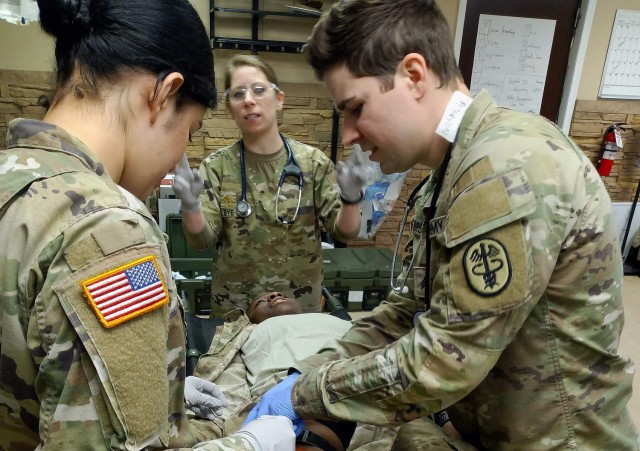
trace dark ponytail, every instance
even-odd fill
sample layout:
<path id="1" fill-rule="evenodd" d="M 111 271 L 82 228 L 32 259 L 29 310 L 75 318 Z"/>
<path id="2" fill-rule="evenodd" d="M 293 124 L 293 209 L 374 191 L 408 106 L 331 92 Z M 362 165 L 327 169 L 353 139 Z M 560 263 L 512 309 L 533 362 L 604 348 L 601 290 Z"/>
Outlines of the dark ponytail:
<path id="1" fill-rule="evenodd" d="M 90 18 L 87 5 L 87 1 L 77 0 L 66 0 L 54 1 L 49 0 L 38 2 L 40 13 L 40 23 L 43 30 L 57 39 L 77 40 L 90 31 Z"/>
<path id="2" fill-rule="evenodd" d="M 99 86 L 104 82 L 116 82 L 132 70 L 156 74 L 160 80 L 173 71 L 181 73 L 185 80 L 178 94 L 213 109 L 216 104 L 216 92 L 212 50 L 205 28 L 192 5 L 186 0 L 37 0 L 40 11 L 41 28 L 56 39 L 55 52 L 58 90 L 72 90 L 78 95 L 99 96 Z M 81 76 L 81 85 L 68 86 L 75 73 Z"/>

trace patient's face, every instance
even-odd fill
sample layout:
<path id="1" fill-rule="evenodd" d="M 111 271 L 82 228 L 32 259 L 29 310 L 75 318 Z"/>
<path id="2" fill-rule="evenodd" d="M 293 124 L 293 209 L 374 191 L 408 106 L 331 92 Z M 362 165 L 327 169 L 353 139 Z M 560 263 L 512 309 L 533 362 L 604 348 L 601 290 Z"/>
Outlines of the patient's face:
<path id="1" fill-rule="evenodd" d="M 269 318 L 276 316 L 295 314 L 302 313 L 302 309 L 296 300 L 287 298 L 280 292 L 271 292 L 269 293 L 263 293 L 254 299 L 250 305 L 248 311 L 248 315 L 249 319 L 252 323 L 257 324 Z"/>

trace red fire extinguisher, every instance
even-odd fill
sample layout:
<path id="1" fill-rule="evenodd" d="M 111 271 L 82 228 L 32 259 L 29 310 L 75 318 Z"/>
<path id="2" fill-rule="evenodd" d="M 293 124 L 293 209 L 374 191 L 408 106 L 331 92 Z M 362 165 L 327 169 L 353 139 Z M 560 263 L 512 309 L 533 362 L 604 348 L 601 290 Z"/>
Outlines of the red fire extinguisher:
<path id="1" fill-rule="evenodd" d="M 621 126 L 627 124 L 619 123 L 608 126 L 604 133 L 600 149 L 601 153 L 597 169 L 600 176 L 609 176 L 618 150 L 623 148 L 621 133 L 622 129 Z"/>

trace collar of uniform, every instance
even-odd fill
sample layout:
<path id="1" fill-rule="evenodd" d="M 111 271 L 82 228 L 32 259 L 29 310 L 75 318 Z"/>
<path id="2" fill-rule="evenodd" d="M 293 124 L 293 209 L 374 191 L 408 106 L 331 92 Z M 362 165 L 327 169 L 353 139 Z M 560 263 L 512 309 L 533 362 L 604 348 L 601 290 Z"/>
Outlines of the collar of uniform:
<path id="1" fill-rule="evenodd" d="M 474 98 L 472 102 L 467 109 L 463 117 L 458 130 L 457 145 L 467 149 L 470 142 L 473 138 L 476 132 L 479 122 L 482 120 L 487 109 L 495 107 L 496 103 L 487 90 L 481 90 Z"/>
<path id="2" fill-rule="evenodd" d="M 245 147 L 245 160 L 255 162 L 266 162 L 276 160 L 282 157 L 282 155 L 286 153 L 284 143 L 276 152 L 268 154 L 261 154 L 252 152 L 251 150 Z"/>
<path id="3" fill-rule="evenodd" d="M 470 145 L 476 134 L 479 124 L 485 117 L 487 110 L 496 107 L 496 103 L 487 90 L 482 90 L 473 99 L 471 103 L 467 108 L 461 120 L 457 133 L 454 149 L 451 150 L 451 159 L 449 163 L 452 167 L 456 168 L 461 160 L 465 158 Z M 449 178 L 444 180 L 441 193 L 447 196 L 451 191 L 452 185 L 460 174 L 452 174 Z M 439 175 L 439 169 L 436 169 L 435 175 Z M 436 211 L 433 215 L 443 214 Z M 434 179 L 433 185 L 436 184 Z"/>
<path id="4" fill-rule="evenodd" d="M 435 132 L 449 142 L 454 142 L 461 122 L 466 111 L 473 99 L 459 91 L 455 91 L 449 101 L 445 109 L 445 111 Z"/>
<path id="5" fill-rule="evenodd" d="M 81 160 L 84 165 L 100 176 L 106 174 L 104 167 L 95 157 L 87 146 L 78 139 L 58 126 L 41 121 L 30 119 L 15 119 L 9 123 L 6 140 L 6 148 L 28 148 L 45 149 L 65 153 L 73 156 Z"/>

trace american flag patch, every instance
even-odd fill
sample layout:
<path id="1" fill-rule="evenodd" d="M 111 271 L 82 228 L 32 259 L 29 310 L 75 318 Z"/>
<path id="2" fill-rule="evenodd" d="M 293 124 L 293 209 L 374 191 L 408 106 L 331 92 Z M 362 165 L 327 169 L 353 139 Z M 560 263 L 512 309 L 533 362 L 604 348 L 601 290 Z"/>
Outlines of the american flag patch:
<path id="1" fill-rule="evenodd" d="M 167 303 L 169 299 L 166 286 L 159 274 L 154 256 L 148 256 L 104 273 L 81 282 L 82 289 L 88 301 L 102 325 L 107 328 L 113 327 L 124 322 L 153 310 Z"/>

